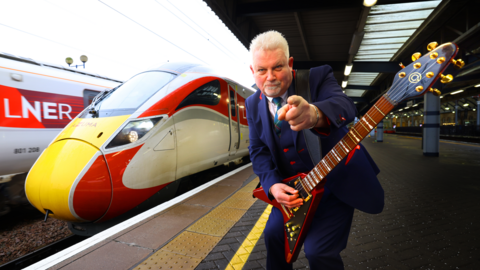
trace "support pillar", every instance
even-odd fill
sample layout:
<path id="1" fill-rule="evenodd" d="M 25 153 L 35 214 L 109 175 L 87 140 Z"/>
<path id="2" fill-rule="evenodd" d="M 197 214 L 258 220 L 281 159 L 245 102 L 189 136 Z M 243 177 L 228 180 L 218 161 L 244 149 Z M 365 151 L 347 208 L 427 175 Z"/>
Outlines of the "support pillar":
<path id="1" fill-rule="evenodd" d="M 479 95 L 477 102 L 477 110 L 476 108 L 477 113 L 477 117 L 476 122 L 477 128 L 480 127 L 480 97 Z"/>
<path id="2" fill-rule="evenodd" d="M 384 120 L 383 120 L 379 122 L 377 126 L 377 130 L 376 141 L 379 142 L 383 142 L 383 126 Z"/>
<path id="3" fill-rule="evenodd" d="M 434 96 L 431 92 L 427 92 L 424 97 L 424 123 L 423 128 L 424 132 L 423 147 L 423 152 L 424 156 L 439 157 L 439 146 L 440 124 L 440 97 Z"/>
<path id="4" fill-rule="evenodd" d="M 456 100 L 455 103 L 455 126 L 459 125 L 458 122 L 458 100 Z"/>

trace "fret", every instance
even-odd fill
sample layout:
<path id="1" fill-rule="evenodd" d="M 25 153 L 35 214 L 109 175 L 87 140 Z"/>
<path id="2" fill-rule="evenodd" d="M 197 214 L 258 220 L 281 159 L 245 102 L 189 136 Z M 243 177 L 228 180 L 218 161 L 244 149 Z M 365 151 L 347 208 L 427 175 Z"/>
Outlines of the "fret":
<path id="1" fill-rule="evenodd" d="M 316 178 L 313 173 L 312 175 L 311 173 L 311 176 L 309 173 L 310 180 L 309 178 L 310 182 L 311 180 L 312 190 L 316 185 L 317 183 Z"/>
<path id="2" fill-rule="evenodd" d="M 337 154 L 335 148 L 336 147 L 332 148 L 332 152 L 334 155 L 334 156 L 338 161 L 339 163 L 341 160 L 339 157 L 338 152 Z"/>
<path id="3" fill-rule="evenodd" d="M 329 173 L 331 171 L 330 167 L 328 165 L 325 161 L 323 158 L 321 162 L 323 162 L 323 163 L 327 169 Z"/>
<path id="4" fill-rule="evenodd" d="M 375 125 L 377 125 L 377 123 L 367 114 L 369 113 L 366 114 Z M 372 129 L 373 129 L 373 128 L 372 127 Z"/>
<path id="5" fill-rule="evenodd" d="M 358 122 L 363 126 L 366 131 L 367 129 L 367 135 L 369 131 L 370 133 L 370 130 L 365 127 L 361 121 Z"/>
<path id="6" fill-rule="evenodd" d="M 376 108 L 385 118 L 385 114 L 375 105 L 373 105 L 375 109 Z"/>
<path id="7" fill-rule="evenodd" d="M 323 179 L 328 173 L 325 173 L 325 171 L 322 167 L 320 163 L 319 166 L 319 168 L 323 175 Z"/>
<path id="8" fill-rule="evenodd" d="M 321 181 L 321 177 L 319 181 L 319 176 L 315 174 L 317 173 L 313 172 L 312 175 L 312 179 L 314 180 L 314 184 L 315 186 Z"/>
<path id="9" fill-rule="evenodd" d="M 351 133 L 353 133 L 351 135 L 355 138 L 357 142 L 361 142 L 360 141 L 355 135 L 352 131 Z M 351 137 L 349 138 L 351 138 L 353 142 L 355 142 Z M 349 133 L 351 132 L 347 133 L 347 134 L 351 134 Z"/>
<path id="10" fill-rule="evenodd" d="M 358 131 L 354 128 L 351 129 L 354 130 L 359 136 L 359 137 L 363 139 L 363 138 Z"/>
<path id="11" fill-rule="evenodd" d="M 324 167 L 320 166 L 320 168 L 322 171 L 324 176 L 327 176 L 328 172 L 327 167 Z"/>
<path id="12" fill-rule="evenodd" d="M 317 167 L 316 165 L 314 168 L 314 169 L 318 176 L 319 174 L 320 178 L 321 179 L 325 178 L 324 177 L 320 172 Z"/>
<path id="13" fill-rule="evenodd" d="M 354 142 L 356 142 L 355 141 L 350 134 L 350 132 L 347 133 L 347 134 L 353 143 Z M 355 144 L 356 143 L 354 143 L 354 144 Z"/>
<path id="14" fill-rule="evenodd" d="M 313 190 L 312 189 L 310 182 L 308 178 L 309 177 L 308 175 L 303 179 L 304 181 L 304 186 L 307 186 L 309 190 Z"/>
<path id="15" fill-rule="evenodd" d="M 329 156 L 329 155 L 327 152 L 326 158 L 328 158 L 328 159 L 333 166 L 332 167 L 333 169 L 336 165 Z"/>
<path id="16" fill-rule="evenodd" d="M 362 118 L 369 127 L 371 129 L 369 131 L 373 129 L 374 128 L 371 124 L 370 126 L 370 122 L 369 124 L 365 117 L 362 117 Z"/>
<path id="17" fill-rule="evenodd" d="M 341 149 L 345 156 L 347 156 L 347 154 L 344 149 L 343 149 L 341 145 L 339 145 L 340 150 Z M 342 143 L 341 140 L 340 143 Z"/>
<path id="18" fill-rule="evenodd" d="M 309 181 L 309 183 L 311 187 L 312 190 L 315 186 L 315 181 L 313 179 L 313 175 L 309 174 L 308 173 L 307 177 Z"/>
<path id="19" fill-rule="evenodd" d="M 346 150 L 347 153 L 351 151 L 351 149 L 346 142 L 345 143 L 343 139 L 340 141 L 342 145 Z M 344 146 L 347 145 L 348 147 L 348 148 Z"/>

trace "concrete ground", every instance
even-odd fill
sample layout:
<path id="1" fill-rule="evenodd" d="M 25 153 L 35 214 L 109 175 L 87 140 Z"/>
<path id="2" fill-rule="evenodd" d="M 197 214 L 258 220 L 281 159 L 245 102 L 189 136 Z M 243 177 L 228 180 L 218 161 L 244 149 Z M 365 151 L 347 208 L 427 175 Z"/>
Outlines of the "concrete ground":
<path id="1" fill-rule="evenodd" d="M 371 215 L 356 210 L 347 247 L 341 254 L 347 269 L 480 269 L 480 145 L 468 143 L 440 141 L 440 157 L 423 157 L 420 138 L 385 134 L 383 143 L 376 143 L 373 137 L 365 139 L 363 143 L 381 170 L 378 177 L 385 191 L 385 208 L 381 214 Z M 209 254 L 196 269 L 226 269 L 240 246 L 268 205 L 258 200 L 250 209 Z M 265 246 L 261 238 L 253 249 L 243 269 L 265 269 Z M 304 269 L 309 268 L 303 251 L 294 265 L 294 269 Z"/>

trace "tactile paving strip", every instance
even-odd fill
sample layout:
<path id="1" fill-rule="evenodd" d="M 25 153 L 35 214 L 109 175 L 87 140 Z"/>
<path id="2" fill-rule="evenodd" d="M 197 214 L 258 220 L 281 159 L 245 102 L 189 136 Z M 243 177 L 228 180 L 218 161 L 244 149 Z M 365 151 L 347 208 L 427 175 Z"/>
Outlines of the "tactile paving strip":
<path id="1" fill-rule="evenodd" d="M 199 258 L 186 256 L 179 254 L 163 250 L 159 250 L 159 251 L 136 267 L 134 269 L 138 270 L 153 269 L 193 269 L 199 264 L 202 259 Z"/>
<path id="2" fill-rule="evenodd" d="M 195 232 L 203 234 L 207 234 L 220 237 L 224 236 L 236 222 L 236 221 L 227 220 L 215 218 L 212 218 L 205 216 L 187 229 L 187 231 Z"/>
<path id="3" fill-rule="evenodd" d="M 138 270 L 153 269 L 194 269 L 203 260 L 230 229 L 246 212 L 253 204 L 257 199 L 252 198 L 252 191 L 256 186 L 258 182 L 258 178 L 256 178 L 239 190 L 229 198 L 196 222 L 158 251 L 134 268 Z M 255 244 L 250 241 L 256 236 L 252 236 L 253 238 L 247 238 L 241 248 L 246 252 L 252 249 Z M 240 255 L 246 255 L 245 262 L 249 253 Z M 256 237 L 260 237 L 261 232 Z"/>
<path id="4" fill-rule="evenodd" d="M 221 239 L 221 237 L 219 237 L 185 231 L 178 236 L 161 249 L 163 250 L 170 251 L 175 253 L 193 257 L 204 258 L 215 246 Z"/>

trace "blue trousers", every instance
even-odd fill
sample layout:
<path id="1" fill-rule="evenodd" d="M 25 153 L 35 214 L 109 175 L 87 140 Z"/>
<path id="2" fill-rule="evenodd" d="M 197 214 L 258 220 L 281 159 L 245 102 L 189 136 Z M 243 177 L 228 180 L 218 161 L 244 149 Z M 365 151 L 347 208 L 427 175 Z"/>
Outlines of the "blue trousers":
<path id="1" fill-rule="evenodd" d="M 344 269 L 343 262 L 339 253 L 346 247 L 353 217 L 354 208 L 339 200 L 335 195 L 331 193 L 322 199 L 318 207 L 307 235 L 304 244 L 304 251 L 312 270 L 319 270 Z M 267 270 L 289 270 L 293 269 L 291 264 L 286 263 L 284 247 L 285 243 L 284 236 L 283 218 L 279 209 L 273 207 L 264 232 L 264 236 L 267 252 Z"/>

